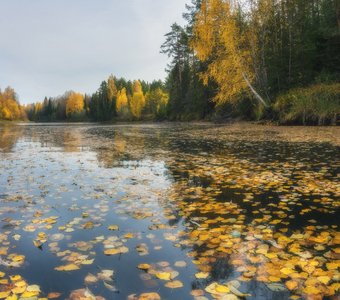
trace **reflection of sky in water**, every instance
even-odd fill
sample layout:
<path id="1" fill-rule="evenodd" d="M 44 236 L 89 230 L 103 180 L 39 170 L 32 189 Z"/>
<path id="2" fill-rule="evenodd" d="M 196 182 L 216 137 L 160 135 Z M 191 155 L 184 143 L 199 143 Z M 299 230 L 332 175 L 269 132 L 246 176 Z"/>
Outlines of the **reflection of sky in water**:
<path id="1" fill-rule="evenodd" d="M 26 256 L 24 265 L 18 269 L 4 270 L 9 274 L 21 274 L 29 283 L 40 285 L 44 293 L 56 291 L 68 295 L 71 290 L 85 287 L 84 278 L 88 273 L 96 274 L 102 269 L 113 269 L 115 273 L 115 285 L 120 293 L 114 294 L 100 281 L 89 287 L 94 294 L 103 296 L 107 299 L 125 299 L 129 294 L 156 291 L 165 299 L 192 299 L 191 289 L 202 289 L 213 281 L 225 282 L 239 278 L 246 266 L 232 265 L 230 261 L 246 261 L 248 253 L 267 245 L 280 254 L 281 249 L 273 247 L 278 239 L 274 235 L 267 237 L 261 235 L 260 225 L 288 237 L 297 232 L 305 233 L 302 227 L 320 225 L 316 232 L 331 231 L 332 236 L 337 228 L 335 197 L 337 165 L 328 163 L 337 157 L 337 146 L 323 143 L 311 143 L 309 135 L 298 134 L 302 140 L 289 143 L 284 140 L 298 139 L 280 131 L 271 132 L 241 131 L 236 127 L 234 134 L 223 127 L 220 131 L 205 125 L 94 126 L 19 126 L 2 128 L 0 132 L 0 199 L 1 239 L 10 243 L 8 253 L 20 253 Z M 242 282 L 240 290 L 253 294 L 249 299 L 288 299 L 289 291 L 275 292 L 262 282 L 252 280 Z M 180 272 L 176 279 L 183 282 L 184 288 L 170 289 L 154 276 L 135 268 L 139 263 L 149 263 L 159 271 Z M 80 270 L 69 272 L 58 272 L 53 269 L 66 263 L 57 253 L 69 250 L 96 260 L 90 265 L 81 265 Z M 226 236 L 226 240 L 231 241 L 237 253 L 208 254 L 215 247 L 213 237 Z M 130 249 L 127 254 L 104 256 L 105 242 L 111 237 Z M 49 239 L 40 251 L 32 242 L 42 230 L 50 236 L 61 232 L 64 238 L 56 245 Z M 32 223 L 38 210 L 41 215 L 40 219 L 55 216 L 59 217 L 50 230 L 43 224 Z M 196 280 L 194 274 L 204 268 L 210 271 L 209 279 Z M 148 255 L 142 256 L 136 250 L 141 244 L 147 248 Z M 254 264 L 260 270 L 269 260 L 265 259 Z M 119 225 L 120 231 L 108 231 L 108 225 Z M 186 261 L 186 267 L 175 267 L 175 261 Z M 215 234 L 214 230 L 219 227 L 225 228 L 223 234 Z M 91 248 L 84 251 L 78 246 L 82 243 Z M 308 251 L 314 254 L 313 246 L 304 245 Z M 15 234 L 21 234 L 19 242 L 12 239 Z M 22 230 L 33 225 L 35 232 Z M 123 238 L 126 233 L 133 233 L 133 238 Z M 300 214 L 312 204 L 312 211 Z M 83 229 L 89 221 L 94 228 Z M 331 248 L 314 252 L 321 255 Z M 325 197 L 320 201 L 320 186 Z M 333 128 L 325 135 L 332 138 Z M 197 239 L 190 236 L 198 232 Z M 60 227 L 73 230 L 68 232 Z M 281 210 L 288 216 L 282 216 Z"/>

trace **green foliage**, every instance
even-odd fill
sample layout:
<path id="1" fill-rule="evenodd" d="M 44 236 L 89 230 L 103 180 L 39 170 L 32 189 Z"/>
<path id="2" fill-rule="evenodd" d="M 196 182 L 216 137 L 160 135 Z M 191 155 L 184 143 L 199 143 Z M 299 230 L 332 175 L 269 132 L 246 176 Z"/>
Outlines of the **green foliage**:
<path id="1" fill-rule="evenodd" d="M 340 113 L 340 83 L 334 83 L 332 84 L 316 84 L 303 88 L 293 89 L 277 97 L 276 103 L 274 105 L 274 110 L 278 113 L 279 119 L 281 123 L 295 123 L 297 122 L 304 125 L 309 124 L 316 124 L 321 125 L 333 123 L 334 124 Z"/>
<path id="2" fill-rule="evenodd" d="M 145 113 L 150 115 L 159 120 L 161 119 L 165 119 L 167 115 L 167 109 L 169 97 L 170 96 L 159 87 L 154 90 L 147 92 L 145 97 L 146 101 L 145 110 L 144 108 Z"/>

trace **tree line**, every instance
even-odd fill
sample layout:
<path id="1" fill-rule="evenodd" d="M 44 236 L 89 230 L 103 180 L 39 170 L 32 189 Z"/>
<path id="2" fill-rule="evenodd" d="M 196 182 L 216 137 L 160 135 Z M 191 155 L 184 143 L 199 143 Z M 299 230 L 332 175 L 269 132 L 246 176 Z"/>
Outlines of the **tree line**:
<path id="1" fill-rule="evenodd" d="M 250 120 L 266 120 L 277 121 L 281 123 L 326 124 L 336 123 L 340 112 L 340 7 L 339 0 L 191 0 L 184 13 L 185 25 L 181 26 L 175 23 L 171 27 L 160 50 L 170 58 L 165 83 L 159 80 L 149 83 L 140 80 L 132 81 L 112 76 L 102 82 L 97 91 L 91 95 L 83 95 L 70 91 L 61 96 L 53 98 L 45 98 L 43 102 L 28 105 L 24 107 L 20 106 L 14 92 L 10 93 L 11 88 L 7 88 L 0 96 L 0 119 L 15 119 L 24 118 L 26 113 L 29 120 L 38 121 L 80 120 L 103 121 L 164 120 L 225 120 L 235 118 Z"/>
<path id="2" fill-rule="evenodd" d="M 97 91 L 91 95 L 84 95 L 80 93 L 69 91 L 60 96 L 53 98 L 45 98 L 44 101 L 28 105 L 25 108 L 28 119 L 34 121 L 118 121 L 151 120 L 160 120 L 165 119 L 168 100 L 168 95 L 165 90 L 163 82 L 159 80 L 148 83 L 140 80 L 128 81 L 123 78 L 117 78 L 111 75 L 107 80 L 103 81 Z"/>

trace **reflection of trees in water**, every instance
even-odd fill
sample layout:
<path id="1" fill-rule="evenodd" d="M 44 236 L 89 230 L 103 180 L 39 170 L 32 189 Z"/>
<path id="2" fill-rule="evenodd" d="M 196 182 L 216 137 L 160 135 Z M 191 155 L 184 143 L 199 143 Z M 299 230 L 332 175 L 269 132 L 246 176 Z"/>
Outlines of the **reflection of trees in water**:
<path id="1" fill-rule="evenodd" d="M 63 150 L 66 152 L 80 152 L 83 145 L 83 140 L 82 142 L 83 137 L 82 132 L 79 130 L 69 131 L 65 130 L 64 129 L 62 138 Z"/>
<path id="2" fill-rule="evenodd" d="M 19 126 L 3 125 L 5 126 L 0 126 L 0 151 L 7 152 L 11 152 L 18 141 L 19 139 L 23 137 L 23 131 L 24 133 L 23 127 Z"/>

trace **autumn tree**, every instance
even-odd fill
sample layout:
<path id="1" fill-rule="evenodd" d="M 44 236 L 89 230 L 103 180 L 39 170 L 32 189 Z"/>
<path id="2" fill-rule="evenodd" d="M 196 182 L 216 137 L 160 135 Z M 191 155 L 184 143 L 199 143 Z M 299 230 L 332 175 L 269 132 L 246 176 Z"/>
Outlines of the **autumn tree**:
<path id="1" fill-rule="evenodd" d="M 26 119 L 26 114 L 23 107 L 20 105 L 16 94 L 14 89 L 10 87 L 8 87 L 2 92 L 0 89 L 0 121 L 1 119 L 8 120 L 22 120 Z"/>
<path id="2" fill-rule="evenodd" d="M 84 106 L 84 97 L 82 94 L 74 92 L 71 92 L 67 100 L 66 107 L 66 116 L 69 118 L 73 117 L 78 116 L 83 112 Z"/>
<path id="3" fill-rule="evenodd" d="M 203 1 L 199 11 L 196 15 L 196 21 L 193 29 L 194 35 L 192 42 L 192 46 L 200 60 L 208 62 L 207 70 L 201 75 L 206 85 L 211 77 L 218 85 L 218 92 L 215 97 L 215 101 L 219 104 L 237 100 L 250 90 L 264 104 L 264 100 L 258 94 L 252 86 L 255 77 L 252 58 L 251 51 L 256 45 L 255 37 L 251 35 L 249 29 L 238 26 L 237 19 L 236 8 L 232 6 L 231 1 L 225 0 L 208 0 Z"/>
<path id="4" fill-rule="evenodd" d="M 143 93 L 142 86 L 139 80 L 135 80 L 133 84 L 133 94 L 130 103 L 130 110 L 132 114 L 136 119 L 140 119 L 141 117 L 142 111 L 145 105 L 145 98 Z"/>
<path id="5" fill-rule="evenodd" d="M 118 116 L 123 117 L 123 118 L 128 116 L 129 110 L 127 92 L 126 94 L 126 89 L 124 86 L 122 89 L 118 91 L 117 96 L 116 105 L 116 109 Z"/>

